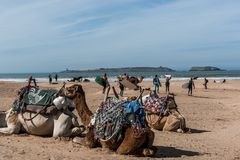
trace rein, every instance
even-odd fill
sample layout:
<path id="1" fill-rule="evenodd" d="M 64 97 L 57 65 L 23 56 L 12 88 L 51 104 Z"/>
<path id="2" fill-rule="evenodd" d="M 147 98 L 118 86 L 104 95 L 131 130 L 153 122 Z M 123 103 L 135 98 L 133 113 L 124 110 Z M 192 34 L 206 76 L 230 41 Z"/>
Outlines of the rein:
<path id="1" fill-rule="evenodd" d="M 36 113 L 33 117 L 29 118 L 25 118 L 23 114 L 23 112 L 21 109 L 21 115 L 25 122 L 26 121 L 30 121 L 37 117 L 39 114 L 47 108 L 47 106 L 44 106 L 41 110 Z"/>

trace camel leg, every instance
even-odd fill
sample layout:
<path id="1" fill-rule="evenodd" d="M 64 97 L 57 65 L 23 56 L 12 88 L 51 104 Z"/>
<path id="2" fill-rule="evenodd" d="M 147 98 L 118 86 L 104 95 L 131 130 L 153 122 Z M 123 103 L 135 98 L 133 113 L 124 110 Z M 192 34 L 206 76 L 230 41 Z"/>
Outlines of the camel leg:
<path id="1" fill-rule="evenodd" d="M 75 127 L 71 129 L 69 133 L 69 136 L 66 134 L 66 137 L 71 137 L 77 136 L 83 133 L 84 130 L 82 128 L 78 127 Z"/>
<path id="2" fill-rule="evenodd" d="M 110 89 L 110 87 L 107 87 L 106 91 L 105 92 L 104 101 L 105 103 L 108 98 L 109 93 Z"/>
<path id="3" fill-rule="evenodd" d="M 12 127 L 0 128 L 0 133 L 5 134 L 18 134 L 20 131 L 20 125 L 19 127 L 17 126 L 10 126 Z"/>
<path id="4" fill-rule="evenodd" d="M 152 147 L 153 145 L 154 140 L 155 136 L 155 135 L 153 131 L 149 129 L 147 132 L 148 133 L 147 136 L 148 140 L 147 141 L 147 147 Z"/>
<path id="5" fill-rule="evenodd" d="M 54 124 L 53 137 L 70 137 L 75 136 L 81 134 L 83 130 L 80 127 L 76 127 L 72 128 L 73 124 L 72 121 L 72 117 L 70 117 L 70 116 L 63 113 L 61 113 L 58 118 L 54 120 Z"/>
<path id="6" fill-rule="evenodd" d="M 18 115 L 17 113 L 12 110 L 14 109 L 11 109 L 7 111 L 6 114 L 5 121 L 6 119 L 7 127 L 1 128 L 0 129 L 0 133 L 7 134 L 18 134 L 20 132 L 21 128 L 21 124 L 18 120 Z"/>
<path id="7" fill-rule="evenodd" d="M 186 132 L 187 130 L 186 124 L 185 117 L 179 113 L 176 115 L 180 121 L 180 129 L 183 131 L 181 132 Z"/>
<path id="8" fill-rule="evenodd" d="M 180 120 L 176 117 L 174 116 L 176 115 L 169 115 L 167 118 L 167 120 L 163 128 L 163 131 L 177 131 L 180 127 Z"/>
<path id="9" fill-rule="evenodd" d="M 149 129 L 147 132 L 147 138 L 146 143 L 141 146 L 141 148 L 140 148 L 136 151 L 137 155 L 148 156 L 152 156 L 156 154 L 157 152 L 157 148 L 153 146 L 153 142 L 154 142 L 155 135 L 153 131 Z"/>
<path id="10" fill-rule="evenodd" d="M 73 140 L 74 143 L 77 143 L 85 146 L 91 148 L 99 147 L 102 145 L 96 140 L 95 140 L 94 136 L 94 132 L 93 128 L 94 129 L 93 127 L 89 127 L 85 137 L 84 138 L 80 137 L 75 137 Z"/>
<path id="11" fill-rule="evenodd" d="M 120 154 L 124 154 L 124 155 L 128 154 L 144 156 L 152 156 L 156 153 L 157 149 L 158 148 L 153 147 L 154 133 L 154 132 L 150 130 L 141 136 L 136 138 L 134 135 L 133 130 L 130 128 L 128 128 L 125 133 L 125 137 L 123 141 L 117 150 L 117 153 Z"/>
<path id="12" fill-rule="evenodd" d="M 119 99 L 119 97 L 116 91 L 114 86 L 112 86 L 113 92 L 116 98 Z"/>
<path id="13" fill-rule="evenodd" d="M 78 122 L 77 117 L 74 113 L 67 109 L 63 111 L 63 113 L 71 117 L 72 119 L 72 123 L 74 127 L 80 127 L 79 123 Z"/>
<path id="14" fill-rule="evenodd" d="M 136 138 L 135 136 L 134 138 L 134 133 L 132 128 L 127 128 L 125 134 L 124 138 L 120 146 L 118 147 L 117 152 L 119 154 L 127 155 L 128 154 L 135 154 L 135 151 L 143 145 L 146 140 L 146 134 L 144 134 L 140 137 Z"/>

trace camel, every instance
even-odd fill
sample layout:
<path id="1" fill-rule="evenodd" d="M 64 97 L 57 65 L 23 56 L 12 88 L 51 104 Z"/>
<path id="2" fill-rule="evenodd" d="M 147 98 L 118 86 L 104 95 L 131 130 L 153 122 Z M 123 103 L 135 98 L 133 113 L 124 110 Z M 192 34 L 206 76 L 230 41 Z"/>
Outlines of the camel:
<path id="1" fill-rule="evenodd" d="M 36 115 L 36 113 L 25 112 L 22 116 L 19 112 L 15 111 L 11 108 L 10 110 L 6 111 L 6 119 L 7 127 L 3 128 L 0 128 L 0 133 L 7 134 L 18 134 L 22 132 L 27 132 L 28 134 L 40 136 L 51 136 L 56 138 L 57 137 L 72 137 L 80 135 L 84 130 L 83 126 L 74 127 L 76 123 L 71 116 L 68 115 L 60 111 L 55 115 L 40 115 L 42 114 Z M 24 117 L 35 117 L 35 118 L 29 121 L 25 120 Z"/>
<path id="2" fill-rule="evenodd" d="M 182 116 L 178 110 L 177 105 L 174 98 L 174 95 L 170 94 L 167 97 L 166 105 L 167 107 L 163 114 L 159 113 L 146 114 L 146 119 L 150 127 L 157 130 L 167 131 L 171 131 L 181 133 L 183 133 L 187 131 L 186 124 L 184 116 Z M 142 98 L 144 105 L 146 101 L 146 99 L 151 95 L 147 95 Z"/>
<path id="3" fill-rule="evenodd" d="M 137 136 L 136 133 L 134 129 L 130 127 L 125 127 L 123 131 L 123 137 L 116 143 L 113 141 L 103 141 L 105 140 L 95 138 L 94 127 L 91 122 L 93 117 L 93 114 L 88 107 L 87 103 L 86 102 L 85 93 L 81 85 L 77 84 L 75 84 L 71 86 L 66 88 L 66 93 L 65 93 L 68 97 L 72 97 L 74 104 L 82 122 L 87 129 L 86 137 L 75 141 L 90 148 L 99 147 L 101 147 L 115 151 L 119 154 L 124 154 L 124 155 L 128 154 L 146 156 L 152 156 L 156 153 L 157 149 L 151 145 L 153 145 L 154 136 L 154 132 L 149 129 L 151 128 L 146 128 L 146 130 Z M 107 96 L 107 95 L 110 89 L 109 87 L 105 95 L 105 101 Z"/>
<path id="4" fill-rule="evenodd" d="M 120 80 L 126 79 L 137 86 L 139 82 L 140 84 L 143 80 L 144 78 L 142 75 L 139 80 L 138 78 L 133 76 L 129 78 L 127 75 L 123 75 L 122 77 L 121 75 L 117 77 L 119 81 Z"/>
<path id="5" fill-rule="evenodd" d="M 137 77 L 130 77 L 128 80 L 132 83 L 136 85 L 138 85 L 138 83 L 141 83 L 143 81 L 144 77 L 142 75 L 139 80 Z"/>
<path id="6" fill-rule="evenodd" d="M 74 77 L 71 79 L 67 81 L 69 82 L 73 82 L 77 81 L 78 82 L 82 82 L 83 78 L 84 77 L 80 76 L 78 77 Z"/>
<path id="7" fill-rule="evenodd" d="M 83 132 L 84 132 L 85 128 L 77 123 L 76 118 L 73 113 L 68 110 L 58 110 L 56 107 L 52 106 L 48 107 L 40 106 L 31 106 L 34 108 L 44 108 L 48 111 L 46 113 L 42 113 L 43 109 L 42 109 L 38 112 L 26 111 L 22 111 L 24 110 L 17 111 L 12 108 L 5 112 L 5 120 L 7 124 L 7 127 L 1 128 L 0 129 L 0 133 L 7 134 L 18 134 L 21 132 L 27 132 L 28 134 L 40 136 L 64 137 L 71 137 L 79 135 Z M 56 112 L 53 114 L 51 113 Z"/>

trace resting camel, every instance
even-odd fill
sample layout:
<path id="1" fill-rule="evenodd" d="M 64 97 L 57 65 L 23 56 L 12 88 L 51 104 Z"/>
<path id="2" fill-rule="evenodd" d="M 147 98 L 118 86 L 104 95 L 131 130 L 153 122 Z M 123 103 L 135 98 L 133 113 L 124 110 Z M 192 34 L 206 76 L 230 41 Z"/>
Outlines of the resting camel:
<path id="1" fill-rule="evenodd" d="M 3 128 L 0 128 L 0 133 L 7 134 L 18 134 L 21 132 L 27 132 L 28 134 L 40 136 L 64 137 L 70 137 L 79 135 L 83 132 L 85 128 L 77 123 L 75 118 L 72 116 L 66 111 L 62 111 L 58 110 L 55 107 L 55 114 L 51 114 L 49 111 L 49 114 L 42 114 L 41 112 L 33 113 L 35 112 L 23 111 L 16 111 L 12 108 L 5 112 L 6 116 L 5 121 L 6 119 L 7 127 Z"/>
<path id="2" fill-rule="evenodd" d="M 73 82 L 77 81 L 78 82 L 82 82 L 83 77 L 81 76 L 77 77 L 73 77 L 72 79 L 68 80 L 68 82 Z"/>
<path id="3" fill-rule="evenodd" d="M 167 98 L 166 105 L 167 107 L 164 113 L 162 114 L 158 113 L 146 114 L 146 119 L 150 127 L 157 130 L 168 131 L 172 131 L 176 132 L 183 133 L 187 131 L 185 119 L 180 113 L 178 110 L 177 105 L 174 98 L 174 95 L 168 95 Z M 142 97 L 144 105 L 146 101 L 146 98 L 150 96 L 151 95 L 147 95 Z"/>
<path id="4" fill-rule="evenodd" d="M 78 113 L 80 117 L 82 122 L 87 129 L 86 137 L 82 139 L 77 143 L 80 143 L 86 146 L 91 148 L 96 147 L 101 147 L 116 151 L 119 154 L 130 154 L 134 155 L 151 156 L 155 154 L 156 152 L 156 148 L 152 146 L 153 144 L 154 136 L 154 132 L 149 129 L 151 128 L 148 128 L 141 134 L 137 136 L 136 135 L 133 128 L 129 127 L 124 128 L 123 133 L 124 131 L 123 136 L 119 142 L 120 143 L 116 143 L 112 141 L 104 141 L 100 139 L 96 139 L 94 135 L 94 126 L 90 124 L 92 117 L 93 119 L 93 114 L 88 107 L 87 103 L 86 102 L 85 93 L 82 88 L 82 86 L 78 84 L 75 84 L 71 86 L 66 88 L 66 93 L 65 93 L 68 97 L 72 97 L 72 99 L 74 102 Z M 108 90 L 105 95 L 105 99 L 107 98 L 106 94 L 110 91 Z"/>
<path id="5" fill-rule="evenodd" d="M 143 81 L 144 77 L 142 75 L 139 80 L 137 77 L 130 77 L 128 80 L 132 83 L 136 85 L 138 85 L 138 83 L 141 83 Z"/>

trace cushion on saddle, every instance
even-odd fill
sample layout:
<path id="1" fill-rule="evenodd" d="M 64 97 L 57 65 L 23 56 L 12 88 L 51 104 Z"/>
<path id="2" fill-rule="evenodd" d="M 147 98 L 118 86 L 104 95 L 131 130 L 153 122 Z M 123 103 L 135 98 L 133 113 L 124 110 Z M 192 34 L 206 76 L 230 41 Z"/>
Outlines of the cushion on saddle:
<path id="1" fill-rule="evenodd" d="M 23 96 L 22 102 L 25 104 L 30 105 L 36 105 L 49 106 L 53 105 L 53 101 L 55 97 L 56 99 L 56 94 L 59 92 L 56 90 L 51 89 L 47 90 L 40 89 L 33 87 L 31 88 L 30 88 L 28 92 L 26 92 Z"/>

